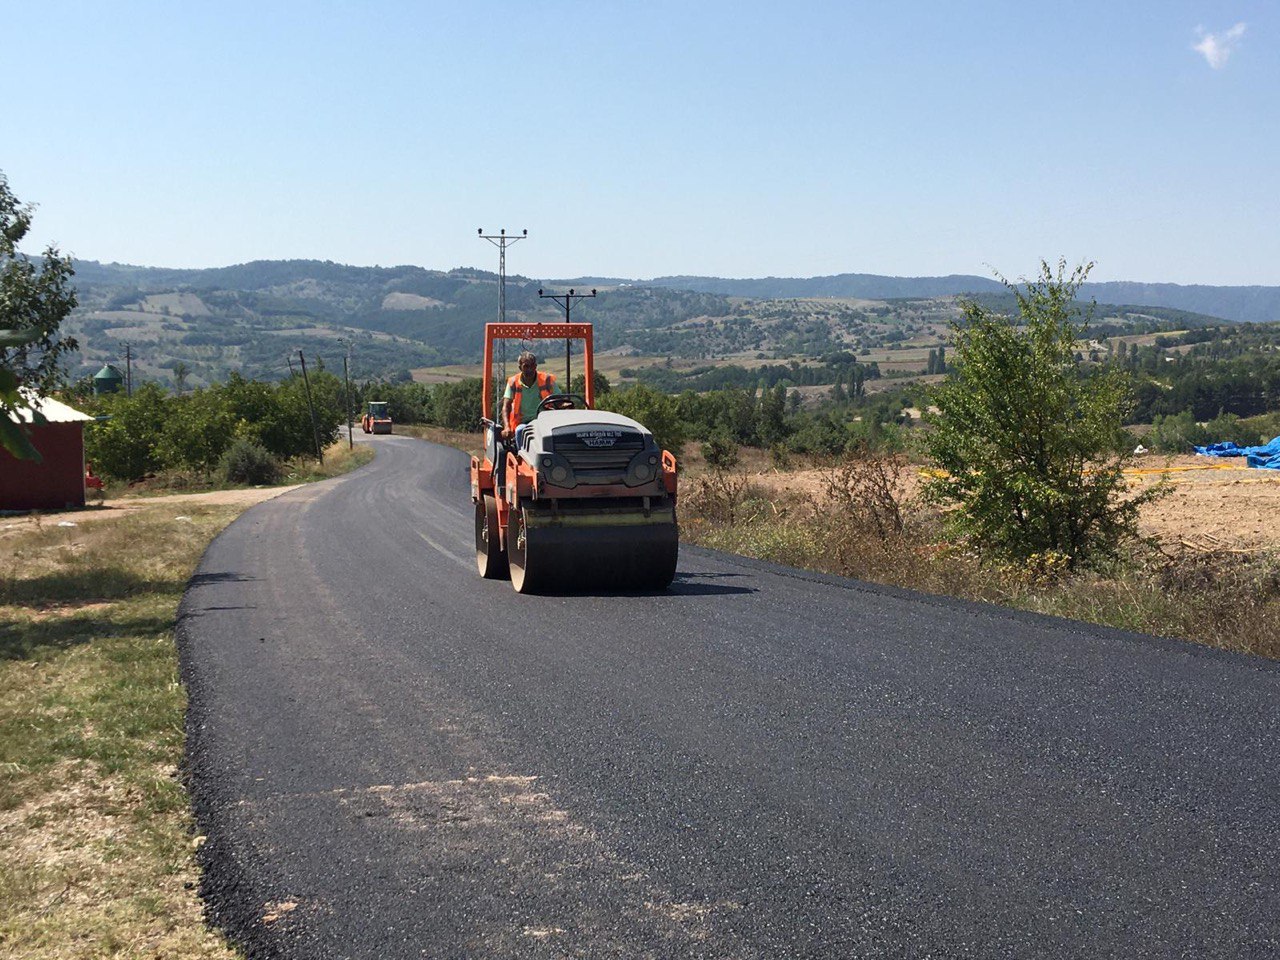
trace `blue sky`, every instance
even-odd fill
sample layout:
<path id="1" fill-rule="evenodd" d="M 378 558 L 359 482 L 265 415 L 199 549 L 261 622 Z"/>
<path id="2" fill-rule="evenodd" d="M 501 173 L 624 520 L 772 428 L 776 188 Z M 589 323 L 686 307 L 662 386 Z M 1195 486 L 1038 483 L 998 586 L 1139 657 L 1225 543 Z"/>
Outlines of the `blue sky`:
<path id="1" fill-rule="evenodd" d="M 1280 285 L 1280 10 L 1275 2 L 1077 2 L 891 3 L 597 2 L 353 3 L 116 3 L 8 4 L 2 15 L 9 91 L 0 142 L 0 166 L 19 198 L 39 204 L 29 250 L 52 241 L 77 257 L 161 266 L 217 266 L 257 259 L 314 258 L 357 264 L 496 267 L 496 252 L 475 230 L 530 231 L 508 254 L 508 271 L 538 278 L 596 275 L 808 276 L 850 272 L 902 275 L 1034 273 L 1040 259 L 1096 260 L 1093 280 Z"/>

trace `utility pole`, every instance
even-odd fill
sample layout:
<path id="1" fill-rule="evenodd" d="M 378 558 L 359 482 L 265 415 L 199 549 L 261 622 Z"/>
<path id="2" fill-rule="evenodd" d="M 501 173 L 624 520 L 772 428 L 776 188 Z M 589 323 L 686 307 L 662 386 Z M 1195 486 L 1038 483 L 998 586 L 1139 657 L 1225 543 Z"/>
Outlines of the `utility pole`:
<path id="1" fill-rule="evenodd" d="M 313 437 L 319 462 L 323 463 L 323 454 L 320 442 L 318 428 L 309 381 L 306 368 L 305 357 L 301 349 L 299 349 L 300 364 L 302 372 L 309 411 L 313 429 Z"/>
<path id="2" fill-rule="evenodd" d="M 287 354 L 287 361 L 289 366 L 291 378 L 296 375 L 292 362 L 292 357 L 291 352 Z"/>
<path id="3" fill-rule="evenodd" d="M 353 448 L 353 430 L 352 413 L 350 399 L 349 362 L 350 358 L 351 346 L 350 341 L 346 342 L 346 353 L 344 356 L 344 376 L 345 388 L 344 397 L 348 424 L 349 444 L 349 450 Z"/>
<path id="4" fill-rule="evenodd" d="M 126 391 L 127 397 L 131 397 L 132 393 L 131 358 L 131 345 L 126 342 Z"/>
<path id="5" fill-rule="evenodd" d="M 507 246 L 527 237 L 527 229 L 523 230 L 521 236 L 507 236 L 503 228 L 498 235 L 485 235 L 482 228 L 478 228 L 478 235 L 483 239 L 487 240 L 497 246 L 500 252 L 499 263 L 499 323 L 505 323 L 505 280 L 506 276 L 505 263 L 506 250 Z"/>
<path id="6" fill-rule="evenodd" d="M 540 287 L 538 294 L 540 299 L 553 299 L 563 308 L 566 323 L 570 323 L 571 306 L 574 300 L 593 298 L 597 297 L 597 291 L 593 288 L 589 294 L 578 294 L 571 287 L 567 294 L 556 295 L 552 294 L 545 294 Z M 565 392 L 570 388 L 570 355 L 571 341 L 566 337 L 566 369 Z"/>

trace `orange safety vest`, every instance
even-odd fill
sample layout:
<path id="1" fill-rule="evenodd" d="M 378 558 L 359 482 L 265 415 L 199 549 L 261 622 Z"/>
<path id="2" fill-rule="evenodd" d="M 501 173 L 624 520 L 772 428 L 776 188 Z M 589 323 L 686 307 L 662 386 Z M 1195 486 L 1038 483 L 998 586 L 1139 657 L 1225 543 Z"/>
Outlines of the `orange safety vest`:
<path id="1" fill-rule="evenodd" d="M 513 433 L 521 422 L 522 406 L 522 392 L 524 385 L 521 378 L 521 374 L 517 373 L 509 381 L 509 386 L 512 390 L 511 409 L 508 418 L 508 427 Z M 544 400 L 555 392 L 555 379 L 553 375 L 539 371 L 536 375 L 536 385 L 540 394 L 540 400 Z"/>

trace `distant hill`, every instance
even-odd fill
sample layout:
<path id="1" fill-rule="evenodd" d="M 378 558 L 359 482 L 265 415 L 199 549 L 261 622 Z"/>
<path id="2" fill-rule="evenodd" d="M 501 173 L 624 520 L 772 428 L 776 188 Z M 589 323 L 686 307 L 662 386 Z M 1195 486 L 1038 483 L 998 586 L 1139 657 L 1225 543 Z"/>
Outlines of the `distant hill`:
<path id="1" fill-rule="evenodd" d="M 300 348 L 311 361 L 339 369 L 349 351 L 354 377 L 405 377 L 412 368 L 476 361 L 480 354 L 484 323 L 497 319 L 497 274 L 476 269 L 431 270 L 416 266 L 358 267 L 323 261 L 255 261 L 212 269 L 171 269 L 77 261 L 75 279 L 81 303 L 65 327 L 82 344 L 77 376 L 92 374 L 106 362 L 121 363 L 128 346 L 136 376 L 195 385 L 223 380 L 232 372 L 269 379 L 286 375 Z M 923 347 L 940 342 L 959 310 L 957 295 L 970 295 L 1003 310 L 1012 298 L 994 281 L 967 276 L 902 278 L 849 274 L 831 277 L 743 280 L 685 277 L 640 281 L 599 277 L 539 281 L 519 276 L 508 276 L 506 296 L 509 321 L 562 320 L 560 309 L 537 290 L 598 289 L 598 296 L 574 303 L 573 317 L 595 324 L 597 348 L 635 355 L 743 362 L 824 356 L 833 352 Z M 1089 287 L 1100 302 L 1099 315 L 1113 332 L 1216 325 L 1219 317 L 1251 319 L 1266 315 L 1280 293 L 1278 288 L 1223 288 L 1100 284 Z M 1181 306 L 1180 291 L 1196 296 L 1196 308 Z M 1134 306 L 1105 307 L 1106 301 Z"/>
<path id="2" fill-rule="evenodd" d="M 1081 292 L 1086 297 L 1091 297 L 1100 302 L 1134 304 L 1174 308 L 1218 317 L 1237 322 L 1268 322 L 1280 320 L 1280 287 L 1183 285 L 1165 283 L 1108 282 L 1085 284 Z"/>
<path id="3" fill-rule="evenodd" d="M 1003 292 L 1003 286 L 992 279 L 966 275 L 905 278 L 863 274 L 844 274 L 809 278 L 779 278 L 737 279 L 685 276 L 660 277 L 647 281 L 609 281 L 614 284 L 622 283 L 702 292 L 727 296 L 772 299 L 829 297 L 869 299 L 930 298 L 970 294 Z M 1101 303 L 1168 307 L 1237 322 L 1267 322 L 1280 320 L 1280 287 L 1183 285 L 1163 283 L 1110 282 L 1085 284 L 1080 293 Z"/>
<path id="4" fill-rule="evenodd" d="M 879 300 L 905 298 L 930 298 L 969 293 L 998 292 L 1004 288 L 994 280 L 962 275 L 905 278 L 863 274 L 841 274 L 809 278 L 790 278 L 730 279 L 683 276 L 660 277 L 649 281 L 632 281 L 640 285 L 761 299 L 813 298 L 817 297 Z"/>

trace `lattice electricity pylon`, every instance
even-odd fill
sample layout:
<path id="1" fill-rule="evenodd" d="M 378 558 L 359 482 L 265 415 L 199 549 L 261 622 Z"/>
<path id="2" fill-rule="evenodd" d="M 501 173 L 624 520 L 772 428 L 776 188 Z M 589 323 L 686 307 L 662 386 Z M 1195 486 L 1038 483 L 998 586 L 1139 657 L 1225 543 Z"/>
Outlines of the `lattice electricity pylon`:
<path id="1" fill-rule="evenodd" d="M 506 276 L 505 265 L 506 247 L 511 244 L 527 237 L 527 229 L 523 230 L 520 236 L 507 236 L 503 228 L 498 235 L 487 235 L 483 233 L 483 228 L 478 228 L 478 235 L 483 239 L 487 240 L 497 246 L 500 252 L 499 265 L 499 323 L 505 323 L 505 282 Z"/>

